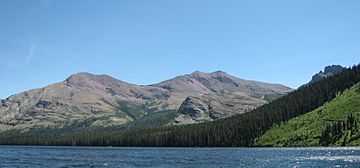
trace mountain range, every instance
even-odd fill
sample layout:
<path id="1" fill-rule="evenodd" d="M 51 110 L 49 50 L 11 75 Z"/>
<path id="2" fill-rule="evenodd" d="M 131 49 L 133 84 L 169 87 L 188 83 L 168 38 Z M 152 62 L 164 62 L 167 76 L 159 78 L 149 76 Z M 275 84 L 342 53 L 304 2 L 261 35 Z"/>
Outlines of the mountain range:
<path id="1" fill-rule="evenodd" d="M 61 90 L 47 87 L 40 89 L 31 90 L 33 96 L 45 95 L 30 108 L 34 117 L 29 117 L 28 113 L 23 114 L 12 112 L 21 116 L 27 116 L 26 120 L 17 117 L 9 122 L 1 125 L 0 145 L 44 145 L 103 146 L 200 147 L 229 147 L 252 146 L 336 146 L 359 145 L 360 133 L 359 115 L 358 110 L 360 78 L 360 64 L 335 73 L 328 74 L 318 81 L 310 82 L 290 92 L 286 92 L 282 95 L 274 91 L 280 88 L 290 89 L 283 86 L 239 79 L 220 71 L 211 73 L 195 72 L 152 85 L 140 86 L 119 81 L 106 75 L 94 75 L 87 73 L 74 74 L 64 81 L 53 85 L 73 88 L 69 94 L 69 88 Z M 1 108 L 4 113 L 9 112 L 3 109 L 14 109 L 29 102 L 24 99 L 16 101 L 15 97 L 21 95 L 31 97 L 29 93 L 25 92 L 2 101 Z M 48 102 L 44 100 L 51 91 L 57 90 L 57 96 L 69 95 L 72 100 L 65 103 L 58 101 Z M 270 102 L 253 109 L 246 105 L 256 106 L 253 100 Z M 92 103 L 88 100 L 99 100 L 115 111 L 108 111 L 99 103 Z M 89 104 L 106 110 L 80 111 L 89 108 Z M 76 111 L 58 111 L 64 109 L 71 104 Z M 82 94 L 86 96 L 93 95 L 90 99 L 82 99 L 76 96 Z M 53 100 L 62 100 L 52 94 Z M 250 82 L 252 90 L 244 86 L 249 86 Z M 183 100 L 174 98 L 183 96 Z M 182 100 L 176 104 L 174 100 Z M 56 115 L 59 113 L 67 117 Z M 40 125 L 44 123 L 49 125 Z"/>
<path id="2" fill-rule="evenodd" d="M 88 126 L 102 127 L 127 124 L 157 113 L 171 110 L 176 112 L 173 118 L 169 118 L 166 124 L 184 124 L 195 123 L 214 120 L 245 112 L 267 103 L 287 93 L 292 91 L 292 89 L 283 85 L 266 83 L 241 79 L 220 71 L 209 73 L 197 71 L 190 74 L 182 75 L 156 84 L 148 85 L 138 85 L 129 83 L 119 80 L 107 75 L 99 75 L 83 72 L 72 75 L 65 80 L 39 89 L 35 89 L 16 94 L 0 101 L 0 131 L 13 130 L 20 130 L 25 131 L 31 128 L 61 128 L 75 126 L 83 127 Z"/>

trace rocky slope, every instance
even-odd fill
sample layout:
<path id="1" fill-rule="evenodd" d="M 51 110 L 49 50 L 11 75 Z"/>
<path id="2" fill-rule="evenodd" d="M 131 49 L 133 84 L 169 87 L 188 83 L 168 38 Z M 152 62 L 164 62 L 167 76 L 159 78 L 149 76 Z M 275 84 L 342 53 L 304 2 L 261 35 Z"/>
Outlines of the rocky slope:
<path id="1" fill-rule="evenodd" d="M 312 76 L 312 78 L 310 82 L 316 82 L 322 79 L 339 73 L 346 69 L 346 68 L 339 65 L 332 65 L 330 66 L 326 66 L 324 70 L 325 71 L 320 71 L 320 72 Z"/>
<path id="2" fill-rule="evenodd" d="M 224 72 L 218 71 L 209 74 L 197 72 L 188 75 L 189 78 L 199 83 L 198 86 L 202 86 L 206 94 L 202 94 L 198 96 L 191 96 L 187 97 L 180 107 L 178 111 L 181 114 L 175 120 L 175 124 L 182 124 L 195 123 L 205 121 L 209 121 L 245 112 L 260 106 L 292 90 L 281 85 L 267 84 L 254 81 L 250 81 L 237 78 Z"/>
<path id="3" fill-rule="evenodd" d="M 121 125 L 136 120 L 150 114 L 170 109 L 179 109 L 181 115 L 176 119 L 176 123 L 182 124 L 205 121 L 225 117 L 254 108 L 266 103 L 272 99 L 291 91 L 291 89 L 282 85 L 264 83 L 240 79 L 220 71 L 209 73 L 197 72 L 181 76 L 153 85 L 141 86 L 124 82 L 113 78 L 107 75 L 96 75 L 88 73 L 80 73 L 72 75 L 63 82 L 56 83 L 43 88 L 28 91 L 11 96 L 0 102 L 0 131 L 15 129 L 26 130 L 30 128 L 55 127 L 104 126 Z M 191 107 L 196 107 L 201 104 L 200 110 L 192 110 Z"/>
<path id="4" fill-rule="evenodd" d="M 175 120 L 175 124 L 184 124 L 201 122 L 206 121 L 210 121 L 230 116 L 236 114 L 244 113 L 245 112 L 267 103 L 267 101 L 260 98 L 256 98 L 252 97 L 245 93 L 237 92 L 224 91 L 223 93 L 219 94 L 210 93 L 195 97 L 191 96 L 187 97 L 180 107 L 178 111 L 180 114 Z"/>

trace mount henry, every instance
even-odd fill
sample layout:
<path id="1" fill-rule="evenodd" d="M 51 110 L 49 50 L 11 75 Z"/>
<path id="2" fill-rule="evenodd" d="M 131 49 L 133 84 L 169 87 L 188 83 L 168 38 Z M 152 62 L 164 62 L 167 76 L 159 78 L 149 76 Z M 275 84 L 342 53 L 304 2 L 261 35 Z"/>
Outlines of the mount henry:
<path id="1" fill-rule="evenodd" d="M 156 84 L 148 85 L 138 85 L 129 83 L 119 80 L 107 75 L 96 75 L 88 73 L 79 73 L 72 75 L 65 80 L 39 89 L 35 89 L 13 95 L 5 99 L 0 101 L 0 131 L 15 130 L 20 130 L 24 131 L 35 128 L 53 128 L 99 126 L 103 127 L 117 125 L 122 125 L 137 122 L 145 118 L 156 120 L 162 120 L 163 124 L 182 124 L 195 123 L 214 120 L 245 112 L 269 102 L 293 90 L 283 85 L 265 83 L 237 78 L 221 71 L 206 73 L 197 71 L 192 73 L 176 77 Z"/>

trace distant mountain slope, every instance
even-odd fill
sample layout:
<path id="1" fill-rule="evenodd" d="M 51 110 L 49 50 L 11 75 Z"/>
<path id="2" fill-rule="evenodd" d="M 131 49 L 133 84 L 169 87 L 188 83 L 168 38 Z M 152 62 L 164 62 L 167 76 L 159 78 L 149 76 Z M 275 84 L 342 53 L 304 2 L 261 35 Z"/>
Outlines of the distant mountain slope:
<path id="1" fill-rule="evenodd" d="M 312 78 L 310 82 L 310 83 L 312 82 L 316 82 L 325 78 L 339 73 L 346 69 L 346 68 L 339 65 L 332 65 L 330 66 L 326 66 L 324 70 L 325 71 L 320 71 L 320 72 L 312 76 Z"/>
<path id="2" fill-rule="evenodd" d="M 350 89 L 341 94 L 331 101 L 316 109 L 310 112 L 292 119 L 282 124 L 275 126 L 264 134 L 260 138 L 256 140 L 255 145 L 260 146 L 315 146 L 326 145 L 321 142 L 321 137 L 327 126 L 341 123 L 341 128 L 345 124 L 349 127 L 348 116 L 354 116 L 356 122 L 352 129 L 337 128 L 341 130 L 336 135 L 332 135 L 332 137 L 327 145 L 334 146 L 359 146 L 360 144 L 360 82 Z"/>
<path id="3" fill-rule="evenodd" d="M 25 130 L 29 128 L 56 127 L 70 127 L 75 125 L 86 126 L 103 126 L 120 125 L 137 120 L 149 114 L 169 110 L 177 110 L 185 99 L 189 96 L 198 97 L 204 97 L 204 95 L 213 95 L 218 99 L 233 99 L 235 103 L 247 103 L 234 110 L 242 112 L 250 108 L 255 108 L 269 101 L 264 98 L 268 95 L 276 96 L 284 94 L 292 90 L 282 85 L 270 84 L 240 79 L 219 71 L 212 73 L 203 73 L 198 71 L 191 74 L 180 76 L 157 84 L 141 86 L 124 82 L 111 77 L 107 75 L 96 75 L 88 73 L 79 73 L 72 75 L 62 82 L 56 83 L 40 89 L 35 89 L 14 95 L 0 102 L 0 130 L 19 129 Z M 235 114 L 228 111 L 221 111 L 224 115 L 218 117 L 225 117 Z M 237 100 L 238 97 L 246 97 L 246 102 L 241 99 Z M 171 124 L 174 119 L 167 121 Z M 209 117 L 204 120 L 210 120 Z"/>

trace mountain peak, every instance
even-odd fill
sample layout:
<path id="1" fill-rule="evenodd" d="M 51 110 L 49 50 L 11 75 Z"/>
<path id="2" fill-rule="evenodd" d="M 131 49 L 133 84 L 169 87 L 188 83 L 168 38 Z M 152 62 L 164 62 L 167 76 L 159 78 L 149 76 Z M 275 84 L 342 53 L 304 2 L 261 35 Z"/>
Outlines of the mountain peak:
<path id="1" fill-rule="evenodd" d="M 344 70 L 345 68 L 339 65 L 329 65 L 331 66 L 326 66 L 324 70 L 324 73 L 331 73 L 335 74 L 340 72 Z"/>
<path id="2" fill-rule="evenodd" d="M 87 72 L 77 72 L 79 73 L 75 73 L 69 76 L 68 78 L 81 78 L 88 77 L 86 78 L 101 77 L 107 77 L 112 78 L 111 76 L 104 74 L 94 74 Z"/>
<path id="3" fill-rule="evenodd" d="M 78 86 L 82 86 L 83 87 L 92 85 L 96 83 L 100 83 L 104 84 L 108 83 L 126 83 L 112 77 L 108 75 L 102 74 L 99 75 L 86 72 L 78 72 L 80 73 L 76 73 L 70 76 L 65 80 L 67 84 L 72 85 Z"/>
<path id="4" fill-rule="evenodd" d="M 205 75 L 209 75 L 211 76 L 214 75 L 218 75 L 216 76 L 220 75 L 224 75 L 229 76 L 229 74 L 223 71 L 219 70 L 212 72 L 210 72 L 208 73 L 197 70 L 197 71 L 192 72 L 190 75 L 203 75 L 201 76 Z"/>
<path id="5" fill-rule="evenodd" d="M 340 66 L 342 65 L 329 65 L 324 68 L 324 71 L 320 71 L 320 72 L 312 76 L 312 78 L 310 82 L 310 83 L 312 82 L 316 82 L 325 78 L 336 74 L 341 72 L 347 68 Z"/>
<path id="6" fill-rule="evenodd" d="M 82 78 L 88 78 L 92 77 L 97 76 L 97 75 L 87 72 L 77 72 L 79 73 L 75 73 L 69 76 L 67 79 L 71 79 Z"/>
<path id="7" fill-rule="evenodd" d="M 205 74 L 207 73 L 197 70 L 193 72 L 192 71 L 191 75 L 204 74 Z"/>
<path id="8" fill-rule="evenodd" d="M 210 75 L 221 76 L 225 76 L 230 77 L 231 75 L 223 71 L 219 70 L 217 71 L 216 71 L 209 73 Z"/>
<path id="9" fill-rule="evenodd" d="M 226 72 L 219 70 L 215 71 L 210 74 L 228 74 Z"/>

